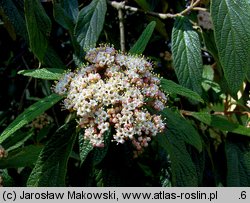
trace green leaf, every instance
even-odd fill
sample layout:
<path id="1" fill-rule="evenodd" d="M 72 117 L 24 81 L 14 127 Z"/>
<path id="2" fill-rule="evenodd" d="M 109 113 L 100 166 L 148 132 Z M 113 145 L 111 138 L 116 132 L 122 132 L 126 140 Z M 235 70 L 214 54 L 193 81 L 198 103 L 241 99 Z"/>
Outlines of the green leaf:
<path id="1" fill-rule="evenodd" d="M 8 139 L 4 140 L 5 141 L 1 144 L 8 152 L 17 148 L 18 148 L 24 144 L 27 140 L 33 136 L 33 134 L 32 130 L 31 130 L 27 132 L 22 132 L 19 130 L 20 131 L 16 131 L 15 133 L 8 137 Z"/>
<path id="2" fill-rule="evenodd" d="M 88 155 L 93 149 L 93 145 L 91 144 L 89 140 L 84 140 L 84 135 L 80 133 L 79 136 L 79 145 L 80 155 L 81 165 L 84 162 Z"/>
<path id="3" fill-rule="evenodd" d="M 78 1 L 76 0 L 54 0 L 53 3 L 53 13 L 56 21 L 66 29 L 70 31 L 71 34 L 73 34 L 75 24 L 77 19 L 78 13 Z"/>
<path id="4" fill-rule="evenodd" d="M 202 90 L 201 88 L 202 72 L 203 67 L 202 65 L 201 50 L 199 38 L 197 32 L 192 29 L 192 25 L 186 17 L 178 17 L 175 22 L 172 32 L 172 48 L 174 67 L 178 80 L 181 85 L 190 89 L 201 95 Z"/>
<path id="5" fill-rule="evenodd" d="M 213 0 L 211 4 L 211 16 L 213 21 L 215 36 L 215 40 L 218 50 L 219 58 L 224 71 L 225 76 L 233 96 L 235 96 L 240 88 L 246 75 L 246 71 L 249 69 L 250 63 L 250 57 L 249 59 L 250 51 L 250 20 L 250 6 L 247 2 L 248 0 L 235 1 L 229 0 L 221 0 L 219 1 Z"/>
<path id="6" fill-rule="evenodd" d="M 6 168 L 17 168 L 22 167 L 31 166 L 35 163 L 37 159 L 39 154 L 43 147 L 41 146 L 30 145 L 25 147 L 12 151 L 9 153 L 7 158 L 2 158 L 0 162 L 0 167 L 1 169 Z"/>
<path id="7" fill-rule="evenodd" d="M 194 117 L 200 121 L 212 127 L 218 128 L 219 129 L 223 131 L 226 131 L 243 135 L 248 136 L 250 136 L 250 129 L 244 126 L 240 125 L 236 123 L 233 123 L 224 118 L 220 116 L 214 115 L 212 115 L 206 112 L 192 112 L 190 115 Z"/>
<path id="8" fill-rule="evenodd" d="M 106 131 L 103 136 L 104 136 L 104 147 L 100 148 L 94 148 L 93 151 L 93 161 L 94 165 L 98 165 L 105 157 L 108 151 L 111 140 L 111 135 L 112 137 L 111 130 L 112 129 L 110 129 Z"/>
<path id="9" fill-rule="evenodd" d="M 28 34 L 26 29 L 24 16 L 23 9 L 20 8 L 23 8 L 23 3 L 22 1 L 18 1 L 18 4 L 16 1 L 10 0 L 1 0 L 0 3 L 0 8 L 2 8 L 4 12 L 8 17 L 8 18 L 12 24 L 15 30 L 15 32 L 21 36 L 26 40 L 28 39 Z"/>
<path id="10" fill-rule="evenodd" d="M 40 187 L 54 187 L 65 186 L 65 178 L 67 170 L 67 165 L 70 154 L 72 150 L 76 135 L 75 131 L 76 123 L 72 122 L 64 125 L 58 129 L 54 136 L 50 139 L 41 152 L 39 156 L 35 166 L 32 171 L 27 183 L 27 186 Z"/>
<path id="11" fill-rule="evenodd" d="M 41 79 L 52 80 L 59 80 L 64 72 L 64 70 L 63 69 L 47 68 L 44 68 L 40 69 L 26 70 L 22 70 L 17 73 L 26 76 L 28 76 Z"/>
<path id="12" fill-rule="evenodd" d="M 51 68 L 64 69 L 66 69 L 66 67 L 58 55 L 51 46 L 48 46 L 47 50 L 44 57 L 44 64 Z"/>
<path id="13" fill-rule="evenodd" d="M 8 174 L 8 170 L 6 169 L 5 169 L 1 171 L 0 174 L 2 177 L 2 179 L 3 181 L 1 185 L 3 185 L 5 187 L 13 187 L 15 186 L 14 181 L 14 179 Z"/>
<path id="14" fill-rule="evenodd" d="M 166 135 L 162 134 L 158 136 L 159 143 L 162 148 L 166 150 L 166 151 L 170 156 L 171 164 L 172 182 L 173 186 L 186 187 L 197 187 L 198 185 L 198 175 L 196 172 L 196 168 L 189 153 L 188 154 L 184 140 L 179 136 L 182 134 L 178 134 L 173 131 L 169 130 L 167 132 L 166 130 Z"/>
<path id="15" fill-rule="evenodd" d="M 133 54 L 142 54 L 146 47 L 153 33 L 154 29 L 156 25 L 156 22 L 155 21 L 151 21 L 153 22 L 149 23 L 137 41 L 130 50 L 129 52 Z"/>
<path id="16" fill-rule="evenodd" d="M 225 146 L 227 161 L 227 186 L 230 187 L 249 187 L 250 183 L 250 175 L 249 177 L 250 171 L 250 149 L 249 144 L 245 143 L 227 141 Z"/>
<path id="17" fill-rule="evenodd" d="M 50 34 L 51 30 L 51 22 L 40 2 L 39 0 L 25 0 L 24 2 L 25 10 L 25 14 L 26 24 L 28 32 L 30 48 L 39 60 L 42 62 L 44 58 L 48 45 L 48 38 Z"/>
<path id="18" fill-rule="evenodd" d="M 82 47 L 83 49 L 87 49 L 91 47 L 94 47 L 96 43 L 103 28 L 105 17 L 106 11 L 107 9 L 106 0 L 92 0 L 90 4 L 82 9 L 79 13 L 77 21 L 75 28 L 75 34 L 77 38 L 77 40 Z"/>
<path id="19" fill-rule="evenodd" d="M 14 120 L 2 133 L 0 137 L 0 144 L 6 139 L 10 136 L 16 131 L 22 127 L 27 124 L 45 111 L 51 107 L 55 104 L 62 99 L 62 97 L 56 94 L 52 94 L 40 100 L 29 107 Z"/>
<path id="20" fill-rule="evenodd" d="M 56 4 L 56 3 L 60 5 L 63 10 L 64 10 L 66 15 L 71 19 L 72 19 L 74 23 L 76 22 L 78 15 L 79 10 L 78 9 L 78 0 L 53 0 L 53 3 Z"/>
<path id="21" fill-rule="evenodd" d="M 170 80 L 164 79 L 162 77 L 161 82 L 161 86 L 164 91 L 165 92 L 171 94 L 177 94 L 191 99 L 196 101 L 203 102 L 204 102 L 200 95 L 193 91 L 187 88 L 181 86 Z"/>
<path id="22" fill-rule="evenodd" d="M 173 132 L 172 133 L 174 136 L 180 140 L 183 140 L 184 142 L 193 146 L 200 152 L 202 151 L 202 143 L 201 139 L 199 135 L 193 126 L 185 119 L 178 114 L 173 112 L 172 111 L 168 109 L 164 109 L 161 113 L 165 120 L 166 120 L 167 126 L 167 131 Z"/>

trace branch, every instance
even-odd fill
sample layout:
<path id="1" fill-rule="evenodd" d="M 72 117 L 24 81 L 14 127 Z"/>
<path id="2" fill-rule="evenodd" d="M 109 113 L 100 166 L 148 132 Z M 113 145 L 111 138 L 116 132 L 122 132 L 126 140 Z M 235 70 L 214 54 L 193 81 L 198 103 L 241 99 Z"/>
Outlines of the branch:
<path id="1" fill-rule="evenodd" d="M 150 15 L 157 17 L 164 20 L 165 19 L 170 18 L 174 18 L 180 16 L 182 16 L 186 14 L 190 11 L 193 10 L 197 10 L 196 6 L 200 3 L 201 0 L 195 0 L 197 1 L 192 1 L 190 5 L 186 9 L 179 13 L 174 14 L 168 13 L 160 13 L 149 11 L 145 11 L 145 10 L 130 6 L 127 6 L 123 3 L 125 2 L 108 1 L 109 4 L 118 10 L 122 9 L 134 12 L 139 12 Z"/>
<path id="2" fill-rule="evenodd" d="M 120 43 L 121 51 L 124 52 L 125 52 L 125 36 L 124 25 L 123 12 L 121 8 L 118 8 L 118 17 L 119 21 L 120 35 Z M 121 4 L 125 5 L 125 2 L 121 2 Z"/>

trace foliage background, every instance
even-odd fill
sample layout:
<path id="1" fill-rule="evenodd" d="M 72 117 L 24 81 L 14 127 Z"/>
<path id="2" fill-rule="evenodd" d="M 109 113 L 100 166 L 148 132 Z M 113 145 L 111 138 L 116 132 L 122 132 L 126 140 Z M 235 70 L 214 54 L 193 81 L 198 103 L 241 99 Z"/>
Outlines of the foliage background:
<path id="1" fill-rule="evenodd" d="M 84 61 L 84 49 L 95 44 L 104 43 L 113 44 L 116 49 L 120 49 L 120 36 L 118 10 L 104 0 L 83 1 L 85 0 L 66 0 L 44 1 L 35 0 L 0 0 L 1 32 L 0 43 L 1 57 L 0 64 L 0 132 L 1 156 L 0 163 L 2 182 L 3 186 L 250 186 L 250 149 L 249 108 L 246 104 L 249 99 L 250 25 L 249 26 L 250 0 L 243 0 L 237 3 L 227 0 L 198 1 L 197 7 L 206 9 L 211 13 L 214 29 L 206 29 L 198 23 L 199 11 L 191 9 L 182 16 L 177 15 L 172 18 L 161 19 L 152 15 L 141 12 L 134 12 L 123 10 L 125 32 L 125 50 L 134 53 L 144 53 L 155 65 L 155 71 L 162 79 L 162 88 L 170 95 L 167 107 L 161 114 L 166 119 L 167 127 L 166 132 L 156 137 L 142 155 L 138 159 L 133 159 L 130 143 L 120 145 L 110 142 L 110 134 L 107 137 L 105 149 L 94 149 L 83 139 L 81 131 L 76 131 L 74 116 L 65 111 L 61 111 L 58 102 L 61 98 L 51 92 L 51 87 L 64 71 L 68 69 L 73 70 Z M 156 13 L 181 13 L 191 2 L 183 0 L 145 1 L 135 0 L 124 2 L 128 5 L 139 8 L 143 11 L 152 11 Z"/>

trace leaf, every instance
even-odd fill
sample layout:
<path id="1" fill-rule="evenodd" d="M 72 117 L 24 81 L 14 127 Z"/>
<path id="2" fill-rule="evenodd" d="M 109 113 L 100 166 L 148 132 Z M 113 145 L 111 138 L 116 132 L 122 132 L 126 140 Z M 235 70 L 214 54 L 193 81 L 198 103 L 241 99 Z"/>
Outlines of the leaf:
<path id="1" fill-rule="evenodd" d="M 149 23 L 137 41 L 130 50 L 129 53 L 136 54 L 142 54 L 146 47 L 153 33 L 154 29 L 156 25 L 156 22 L 155 21 L 151 21 L 153 22 Z"/>
<path id="2" fill-rule="evenodd" d="M 10 136 L 16 131 L 22 127 L 27 124 L 35 118 L 40 115 L 45 111 L 50 108 L 60 100 L 62 99 L 62 97 L 56 94 L 52 94 L 44 98 L 33 104 L 29 107 L 14 120 L 2 133 L 0 137 L 0 144 L 6 139 Z"/>
<path id="3" fill-rule="evenodd" d="M 59 2 L 57 3 L 60 4 L 61 7 L 65 12 L 68 17 L 73 20 L 74 24 L 76 22 L 78 15 L 79 10 L 78 9 L 78 0 L 54 0 L 53 3 Z"/>
<path id="4" fill-rule="evenodd" d="M 12 151 L 9 153 L 7 158 L 2 158 L 0 162 L 0 167 L 1 169 L 6 168 L 17 168 L 22 167 L 31 166 L 35 163 L 37 159 L 39 154 L 43 147 L 41 146 L 30 145 L 25 147 Z"/>
<path id="5" fill-rule="evenodd" d="M 185 143 L 183 139 L 179 137 L 180 135 L 172 131 L 166 131 L 166 135 L 164 134 L 159 135 L 158 138 L 160 146 L 167 151 L 168 154 L 170 155 L 171 165 L 172 182 L 173 186 L 184 187 L 194 187 L 198 186 L 198 175 L 196 172 L 196 168 L 193 162 L 191 157 L 186 148 Z"/>
<path id="6" fill-rule="evenodd" d="M 214 115 L 212 115 L 206 112 L 192 112 L 190 115 L 202 122 L 212 127 L 218 128 L 219 129 L 223 131 L 226 131 L 243 135 L 248 136 L 250 136 L 250 129 L 244 126 L 240 125 L 236 123 L 233 123 L 224 118 L 220 116 Z"/>
<path id="7" fill-rule="evenodd" d="M 77 21 L 75 28 L 75 34 L 77 38 L 77 40 L 84 50 L 85 49 L 89 49 L 90 47 L 94 47 L 96 43 L 103 28 L 105 17 L 106 11 L 107 9 L 106 0 L 92 0 L 90 4 L 82 9 L 79 13 Z"/>
<path id="8" fill-rule="evenodd" d="M 51 22 L 40 2 L 39 0 L 25 0 L 24 2 L 25 10 L 25 14 L 26 24 L 28 32 L 30 48 L 39 60 L 40 61 L 42 62 L 44 58 L 48 45 L 48 38 L 50 34 L 51 30 Z"/>
<path id="9" fill-rule="evenodd" d="M 76 135 L 75 130 L 76 125 L 75 122 L 71 122 L 62 126 L 62 127 L 58 129 L 54 136 L 50 139 L 41 152 L 39 156 L 35 166 L 32 171 L 27 183 L 27 186 L 40 187 L 54 187 L 65 186 L 65 178 L 67 170 L 67 165 L 70 154 L 72 150 Z"/>
<path id="10" fill-rule="evenodd" d="M 79 10 L 78 9 L 78 1 L 76 0 L 54 0 L 53 3 L 53 13 L 56 21 L 66 29 L 69 30 L 71 34 L 73 34 L 74 28 L 77 18 Z"/>
<path id="11" fill-rule="evenodd" d="M 94 148 L 93 151 L 93 161 L 94 165 L 98 165 L 105 157 L 108 151 L 111 140 L 111 135 L 112 137 L 111 130 L 112 129 L 110 129 L 106 131 L 103 136 L 104 136 L 104 147 L 100 148 Z"/>
<path id="12" fill-rule="evenodd" d="M 186 120 L 179 115 L 166 108 L 161 112 L 161 114 L 167 123 L 167 127 L 166 131 L 170 131 L 177 139 L 182 140 L 186 143 L 191 145 L 197 149 L 200 153 L 202 150 L 202 142 L 200 136 L 192 125 Z"/>
<path id="13" fill-rule="evenodd" d="M 2 170 L 0 174 L 1 174 L 2 178 L 2 184 L 0 185 L 3 185 L 5 187 L 13 187 L 15 186 L 14 181 L 14 179 L 8 174 L 8 170 L 7 169 L 3 169 L 5 170 Z"/>
<path id="14" fill-rule="evenodd" d="M 8 137 L 8 139 L 4 140 L 5 141 L 1 144 L 8 152 L 17 148 L 18 148 L 24 144 L 27 140 L 33 136 L 33 134 L 32 130 L 31 130 L 27 132 L 22 132 L 19 130 L 20 131 L 16 131 L 15 133 Z"/>
<path id="15" fill-rule="evenodd" d="M 227 141 L 225 146 L 227 161 L 227 186 L 230 187 L 248 187 L 250 184 L 250 175 L 249 177 L 250 171 L 250 148 L 248 144 L 246 143 L 235 142 Z"/>
<path id="16" fill-rule="evenodd" d="M 174 67 L 178 80 L 181 85 L 190 89 L 201 95 L 202 90 L 201 88 L 202 72 L 203 67 L 202 65 L 201 50 L 199 38 L 198 34 L 192 29 L 192 25 L 186 17 L 178 17 L 175 22 L 172 32 L 172 48 Z"/>
<path id="17" fill-rule="evenodd" d="M 24 3 L 22 1 L 18 1 L 18 3 L 16 1 L 10 0 L 0 0 L 0 6 L 8 17 L 8 18 L 12 24 L 15 30 L 15 32 L 21 36 L 26 40 L 28 39 L 28 34 L 26 28 L 24 16 L 23 12 L 21 9 L 23 5 L 19 6 L 18 4 L 22 4 Z"/>
<path id="18" fill-rule="evenodd" d="M 171 94 L 177 94 L 191 99 L 196 101 L 203 102 L 204 102 L 200 95 L 193 91 L 187 88 L 183 87 L 182 86 L 175 83 L 173 81 L 161 78 L 161 86 L 164 91 L 165 92 Z"/>
<path id="19" fill-rule="evenodd" d="M 84 138 L 83 134 L 80 133 L 79 136 L 79 145 L 80 155 L 81 165 L 84 162 L 88 155 L 93 149 L 93 145 L 91 144 L 89 140 L 84 140 Z"/>
<path id="20" fill-rule="evenodd" d="M 44 64 L 51 68 L 64 69 L 66 69 L 66 67 L 58 55 L 51 46 L 48 46 L 48 47 L 45 54 L 44 59 Z"/>
<path id="21" fill-rule="evenodd" d="M 64 70 L 63 69 L 47 68 L 44 68 L 40 69 L 26 70 L 22 70 L 17 73 L 26 76 L 28 76 L 41 79 L 52 80 L 59 80 L 64 72 Z"/>
<path id="22" fill-rule="evenodd" d="M 215 36 L 215 40 L 218 50 L 219 58 L 224 71 L 225 76 L 233 96 L 235 96 L 240 88 L 246 75 L 246 71 L 249 69 L 250 63 L 249 54 L 250 56 L 250 20 L 250 6 L 247 2 L 248 0 L 237 1 L 227 0 L 223 0 L 217 1 L 213 0 L 211 4 L 211 16 L 213 21 Z"/>

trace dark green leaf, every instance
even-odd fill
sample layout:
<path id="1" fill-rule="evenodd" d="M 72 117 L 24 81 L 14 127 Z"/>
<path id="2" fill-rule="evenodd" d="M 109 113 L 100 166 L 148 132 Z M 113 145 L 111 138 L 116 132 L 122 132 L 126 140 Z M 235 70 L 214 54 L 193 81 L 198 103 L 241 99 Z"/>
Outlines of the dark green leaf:
<path id="1" fill-rule="evenodd" d="M 62 99 L 62 97 L 56 94 L 52 94 L 40 100 L 29 107 L 14 120 L 2 133 L 0 137 L 0 144 L 6 139 L 10 136 L 16 131 L 22 127 L 27 124 L 35 118 L 40 115 L 45 111 L 51 107 L 55 104 L 60 100 Z"/>
<path id="2" fill-rule="evenodd" d="M 227 186 L 230 187 L 249 187 L 250 183 L 250 148 L 249 143 L 237 143 L 229 141 L 227 141 L 225 147 L 227 159 Z"/>
<path id="3" fill-rule="evenodd" d="M 211 14 L 214 26 L 215 36 L 215 40 L 218 50 L 219 58 L 224 71 L 224 73 L 233 96 L 235 96 L 240 88 L 246 76 L 246 72 L 249 68 L 250 64 L 250 57 L 249 59 L 250 51 L 250 20 L 250 6 L 247 2 L 248 0 L 235 1 L 229 0 L 221 0 L 219 1 L 213 0 L 211 4 Z"/>
<path id="4" fill-rule="evenodd" d="M 187 88 L 183 87 L 182 86 L 177 84 L 170 80 L 164 79 L 162 77 L 161 82 L 161 86 L 164 91 L 165 92 L 171 94 L 177 94 L 191 99 L 197 101 L 203 102 L 203 100 L 200 96 L 200 95 L 193 91 Z"/>
<path id="5" fill-rule="evenodd" d="M 149 23 L 137 41 L 130 50 L 129 52 L 133 54 L 142 54 L 146 47 L 153 33 L 154 29 L 156 25 L 156 22 L 155 21 L 151 21 L 153 22 Z"/>
<path id="6" fill-rule="evenodd" d="M 0 162 L 0 168 L 16 168 L 21 167 L 32 166 L 36 161 L 40 152 L 42 149 L 42 147 L 40 146 L 29 145 L 29 146 L 12 151 L 9 153 L 7 158 L 2 158 Z"/>
<path id="7" fill-rule="evenodd" d="M 43 79 L 50 80 L 59 80 L 64 72 L 64 70 L 63 69 L 48 68 L 44 68 L 40 69 L 26 70 L 22 70 L 17 73 L 25 76 L 29 76 L 31 77 Z"/>
<path id="8" fill-rule="evenodd" d="M 226 131 L 243 135 L 250 136 L 250 129 L 244 126 L 240 125 L 236 123 L 233 123 L 222 117 L 221 116 L 213 115 L 210 114 L 205 112 L 192 112 L 191 115 L 200 121 L 212 127 L 218 128 L 219 129 L 223 131 Z"/>
<path id="9" fill-rule="evenodd" d="M 23 38 L 27 40 L 28 38 L 28 36 L 25 24 L 24 13 L 16 2 L 11 0 L 0 0 L 0 6 L 3 10 L 12 24 L 14 28 L 16 33 L 23 37 Z M 23 4 L 23 2 L 19 0 L 19 4 Z"/>
<path id="10" fill-rule="evenodd" d="M 106 0 L 93 0 L 90 4 L 82 9 L 79 13 L 75 29 L 75 34 L 77 38 L 77 40 L 83 49 L 87 49 L 91 47 L 94 47 L 96 43 L 103 28 L 105 17 L 106 11 L 107 9 Z"/>
<path id="11" fill-rule="evenodd" d="M 37 161 L 35 166 L 27 182 L 27 186 L 35 186 L 52 187 L 65 186 L 65 179 L 67 168 L 68 159 L 72 150 L 76 135 L 75 130 L 76 122 L 71 122 L 71 123 L 63 125 L 48 142 L 43 149 L 40 154 Z"/>
<path id="12" fill-rule="evenodd" d="M 80 155 L 81 163 L 83 163 L 87 157 L 89 153 L 93 150 L 93 146 L 90 142 L 89 140 L 84 140 L 84 135 L 80 133 L 79 136 L 79 145 Z"/>
<path id="13" fill-rule="evenodd" d="M 0 174 L 2 178 L 2 182 L 3 181 L 1 185 L 3 185 L 5 187 L 12 187 L 16 186 L 14 184 L 14 179 L 8 174 L 8 170 L 6 169 L 5 169 L 1 171 Z"/>
<path id="14" fill-rule="evenodd" d="M 51 68 L 64 69 L 66 69 L 66 67 L 58 55 L 54 50 L 52 47 L 48 46 L 47 50 L 44 57 L 44 64 Z"/>
<path id="15" fill-rule="evenodd" d="M 42 62 L 44 58 L 48 45 L 48 38 L 50 34 L 51 30 L 51 22 L 40 2 L 39 0 L 25 0 L 24 2 L 25 8 L 25 12 L 26 24 L 28 32 L 30 48 L 39 60 Z"/>
<path id="16" fill-rule="evenodd" d="M 193 126 L 185 119 L 176 113 L 175 113 L 168 109 L 164 109 L 161 114 L 166 120 L 167 125 L 167 129 L 165 130 L 172 132 L 173 135 L 180 140 L 183 140 L 184 142 L 193 146 L 200 152 L 202 151 L 202 144 L 201 139 L 199 135 Z"/>
<path id="17" fill-rule="evenodd" d="M 178 17 L 174 23 L 174 27 L 172 31 L 172 48 L 174 67 L 178 80 L 181 85 L 190 89 L 201 95 L 202 90 L 201 88 L 202 72 L 202 65 L 201 50 L 199 38 L 198 34 L 194 31 L 190 22 L 186 17 Z"/>
<path id="18" fill-rule="evenodd" d="M 104 133 L 104 147 L 100 148 L 94 148 L 93 151 L 93 161 L 94 165 L 96 165 L 100 163 L 101 163 L 101 162 L 105 157 L 108 151 L 111 140 L 111 135 L 112 137 L 111 131 L 110 129 Z"/>
<path id="19" fill-rule="evenodd" d="M 17 131 L 15 133 L 8 137 L 8 139 L 4 140 L 4 141 L 1 145 L 8 151 L 10 151 L 20 147 L 21 146 L 30 138 L 31 138 L 33 134 L 32 130 L 31 130 L 27 132 L 21 132 L 21 130 Z"/>
<path id="20" fill-rule="evenodd" d="M 184 140 L 180 137 L 181 135 L 169 130 L 166 134 L 162 134 L 158 136 L 159 142 L 163 149 L 165 149 L 170 156 L 171 164 L 172 182 L 173 186 L 193 187 L 198 186 L 198 175 L 196 172 L 196 168 L 193 162 L 191 157 L 186 148 Z"/>
<path id="21" fill-rule="evenodd" d="M 63 10 L 64 10 L 66 15 L 75 23 L 77 19 L 79 10 L 78 9 L 78 0 L 54 0 L 53 3 L 61 4 L 60 5 Z"/>
<path id="22" fill-rule="evenodd" d="M 78 13 L 78 1 L 76 0 L 54 0 L 53 3 L 53 10 L 54 16 L 56 21 L 66 29 L 70 31 L 71 34 L 73 34 L 74 27 L 77 19 Z"/>

